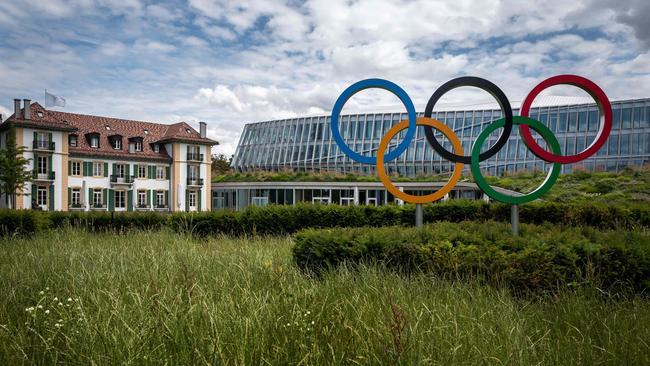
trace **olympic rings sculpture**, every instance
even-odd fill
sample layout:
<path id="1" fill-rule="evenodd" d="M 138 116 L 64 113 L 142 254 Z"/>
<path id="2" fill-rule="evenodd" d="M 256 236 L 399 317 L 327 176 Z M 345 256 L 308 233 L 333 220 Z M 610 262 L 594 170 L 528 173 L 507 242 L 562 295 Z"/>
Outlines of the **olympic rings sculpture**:
<path id="1" fill-rule="evenodd" d="M 522 204 L 539 198 L 551 188 L 559 176 L 562 164 L 576 163 L 594 155 L 605 143 L 610 134 L 612 126 L 612 111 L 609 99 L 600 87 L 586 78 L 574 75 L 557 75 L 544 80 L 531 90 L 521 105 L 520 116 L 514 116 L 509 100 L 498 86 L 483 78 L 466 76 L 450 80 L 437 89 L 430 98 L 425 108 L 424 117 L 417 117 L 414 105 L 407 93 L 397 85 L 385 79 L 365 79 L 351 85 L 339 96 L 334 105 L 331 117 L 332 136 L 342 152 L 354 160 L 366 164 L 377 166 L 378 175 L 386 189 L 396 197 L 406 202 L 418 204 L 432 202 L 442 198 L 456 185 L 460 178 L 464 164 L 470 164 L 472 174 L 478 187 L 492 199 L 511 204 Z M 552 131 L 542 123 L 529 117 L 530 108 L 535 98 L 544 90 L 554 85 L 570 85 L 578 87 L 587 92 L 595 101 L 600 113 L 600 124 L 595 140 L 584 150 L 574 155 L 565 156 L 561 154 L 560 145 Z M 362 155 L 352 150 L 345 142 L 340 133 L 339 124 L 340 114 L 345 103 L 356 93 L 369 88 L 383 89 L 395 94 L 406 107 L 408 118 L 391 127 L 381 139 L 376 157 Z M 506 144 L 514 125 L 517 125 L 524 143 L 531 152 L 540 159 L 553 164 L 545 180 L 535 191 L 519 196 L 510 196 L 499 192 L 490 186 L 482 174 L 479 164 L 498 153 Z M 447 183 L 439 190 L 428 195 L 416 196 L 400 191 L 390 180 L 385 170 L 385 162 L 395 159 L 407 149 L 415 136 L 417 126 L 423 126 L 426 139 L 435 152 L 447 160 L 455 163 L 453 172 Z M 456 88 L 465 86 L 475 87 L 487 92 L 495 98 L 500 107 L 503 118 L 491 122 L 478 136 L 474 142 L 469 156 L 464 155 L 462 144 L 452 129 L 432 117 L 434 106 L 444 94 Z M 502 131 L 494 145 L 486 151 L 480 152 L 489 135 L 500 127 Z M 454 152 L 447 151 L 438 141 L 434 133 L 434 129 L 442 133 L 451 143 Z M 403 130 L 406 130 L 404 138 L 394 149 L 386 153 L 390 140 Z M 550 148 L 550 152 L 539 145 L 532 136 L 531 128 L 540 134 Z"/>

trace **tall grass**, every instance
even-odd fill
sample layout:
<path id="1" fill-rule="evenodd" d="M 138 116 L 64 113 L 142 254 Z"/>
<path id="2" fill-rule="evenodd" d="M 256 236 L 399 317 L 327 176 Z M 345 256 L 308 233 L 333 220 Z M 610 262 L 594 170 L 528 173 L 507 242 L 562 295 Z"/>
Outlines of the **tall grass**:
<path id="1" fill-rule="evenodd" d="M 554 298 L 514 299 L 507 291 L 471 284 L 453 283 L 422 275 L 405 277 L 377 267 L 343 268 L 315 280 L 299 272 L 290 261 L 291 238 L 258 237 L 195 239 L 166 231 L 130 233 L 126 235 L 90 234 L 80 231 L 60 230 L 26 239 L 6 239 L 0 246 L 0 364 L 333 364 L 650 364 L 650 301 L 640 298 L 609 298 L 601 294 L 565 292 Z"/>

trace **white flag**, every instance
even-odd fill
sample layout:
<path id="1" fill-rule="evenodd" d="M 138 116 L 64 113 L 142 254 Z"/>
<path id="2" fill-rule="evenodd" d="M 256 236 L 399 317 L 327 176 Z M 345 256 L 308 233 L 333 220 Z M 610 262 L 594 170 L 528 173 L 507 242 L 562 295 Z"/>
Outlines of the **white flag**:
<path id="1" fill-rule="evenodd" d="M 61 97 L 51 94 L 46 91 L 45 92 L 45 107 L 60 106 L 65 108 L 66 102 L 65 98 Z"/>

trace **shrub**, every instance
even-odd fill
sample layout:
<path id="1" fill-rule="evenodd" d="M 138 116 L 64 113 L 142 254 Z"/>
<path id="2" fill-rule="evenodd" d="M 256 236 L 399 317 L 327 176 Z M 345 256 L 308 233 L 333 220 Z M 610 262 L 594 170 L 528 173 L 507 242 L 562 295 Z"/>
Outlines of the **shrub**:
<path id="1" fill-rule="evenodd" d="M 272 205 L 261 207 L 250 207 L 242 212 L 228 211 L 193 213 L 180 212 L 171 214 L 148 212 L 66 212 L 0 211 L 0 234 L 26 234 L 50 228 L 75 227 L 91 231 L 114 231 L 118 232 L 134 229 L 146 230 L 169 226 L 175 230 L 204 236 L 224 234 L 235 235 L 254 233 L 266 235 L 280 235 L 291 234 L 305 228 L 356 227 L 367 226 L 412 226 L 415 220 L 415 205 L 356 206 L 318 205 L 303 203 L 294 206 Z M 520 222 L 540 224 L 545 222 L 577 226 L 588 226 L 605 229 L 650 227 L 650 208 L 646 205 L 608 205 L 604 204 L 543 202 L 539 201 L 520 206 Z M 428 223 L 442 221 L 458 222 L 465 221 L 510 221 L 510 205 L 478 201 L 458 200 L 448 202 L 424 205 L 424 221 Z"/>
<path id="2" fill-rule="evenodd" d="M 522 225 L 522 236 L 513 237 L 507 224 L 489 221 L 485 223 L 470 222 L 454 223 L 442 222 L 427 226 L 422 229 L 396 227 L 366 228 L 307 229 L 294 234 L 295 244 L 292 250 L 294 262 L 300 268 L 317 274 L 345 263 L 352 264 L 367 263 L 384 265 L 403 273 L 422 272 L 453 279 L 477 278 L 481 281 L 498 286 L 506 286 L 517 293 L 538 292 L 552 292 L 564 288 L 590 284 L 609 291 L 630 290 L 641 293 L 650 289 L 650 236 L 644 233 L 625 231 L 602 231 L 543 225 Z"/>

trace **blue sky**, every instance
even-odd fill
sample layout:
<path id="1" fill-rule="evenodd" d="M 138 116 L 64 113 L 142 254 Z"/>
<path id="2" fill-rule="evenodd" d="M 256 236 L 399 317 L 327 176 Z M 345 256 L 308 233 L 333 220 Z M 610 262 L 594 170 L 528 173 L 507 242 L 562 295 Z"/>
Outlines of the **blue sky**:
<path id="1" fill-rule="evenodd" d="M 604 0 L 552 0 L 535 3 L 524 1 L 339 0 L 259 1 L 196 0 L 159 2 L 139 0 L 28 0 L 0 2 L 0 114 L 9 114 L 13 98 L 31 98 L 42 103 L 44 89 L 68 99 L 65 111 L 171 123 L 208 121 L 209 135 L 223 143 L 214 151 L 233 154 L 243 125 L 247 122 L 329 111 L 340 92 L 350 83 L 368 77 L 382 77 L 400 84 L 421 107 L 439 84 L 459 75 L 474 75 L 488 78 L 501 87 L 511 99 L 521 99 L 532 87 L 546 77 L 560 73 L 572 73 L 591 78 L 603 88 L 611 98 L 650 97 L 650 25 L 646 18 L 650 11 L 650 2 L 643 0 L 620 1 Z M 394 104 L 396 99 L 382 92 L 364 92 L 350 102 L 350 107 Z M 452 99 L 478 98 L 468 91 L 459 91 Z M 571 94 L 577 91 L 564 88 L 553 92 Z"/>

